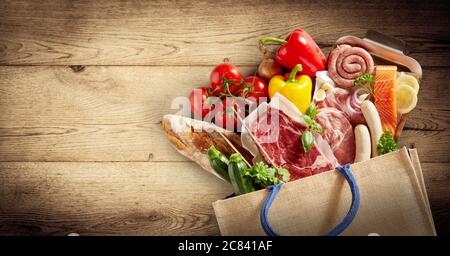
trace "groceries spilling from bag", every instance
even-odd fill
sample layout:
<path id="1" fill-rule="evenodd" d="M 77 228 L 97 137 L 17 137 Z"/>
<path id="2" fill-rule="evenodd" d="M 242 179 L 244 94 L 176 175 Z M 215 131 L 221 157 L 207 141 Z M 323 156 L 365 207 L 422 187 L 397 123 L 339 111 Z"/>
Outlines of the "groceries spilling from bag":
<path id="1" fill-rule="evenodd" d="M 179 152 L 199 164 L 202 168 L 211 172 L 231 184 L 237 196 L 284 182 L 289 182 L 334 169 L 339 166 L 364 161 L 397 150 L 397 142 L 409 113 L 414 109 L 417 103 L 421 75 L 400 65 L 381 63 L 374 58 L 373 49 L 348 41 L 339 39 L 326 57 L 311 36 L 304 29 L 297 28 L 285 38 L 268 37 L 260 38 L 258 43 L 262 54 L 262 62 L 247 77 L 229 61 L 216 65 L 209 75 L 210 86 L 193 88 L 189 96 L 189 114 L 165 115 L 162 123 L 170 142 Z"/>

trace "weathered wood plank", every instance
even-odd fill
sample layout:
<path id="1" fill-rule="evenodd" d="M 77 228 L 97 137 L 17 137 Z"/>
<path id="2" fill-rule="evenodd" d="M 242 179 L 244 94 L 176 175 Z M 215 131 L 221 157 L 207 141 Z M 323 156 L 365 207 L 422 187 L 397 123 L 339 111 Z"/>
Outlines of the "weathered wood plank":
<path id="1" fill-rule="evenodd" d="M 163 115 L 175 111 L 170 109 L 170 102 L 175 96 L 186 96 L 193 87 L 207 84 L 211 67 L 98 67 L 89 66 L 79 73 L 67 67 L 0 67 L 0 135 L 0 161 L 187 161 L 176 153 L 167 142 L 159 123 Z M 445 100 L 437 101 L 438 98 L 446 99 L 450 98 L 450 93 L 445 82 L 450 80 L 450 73 L 447 68 L 426 70 L 417 109 L 412 112 L 400 141 L 401 146 L 415 144 L 423 162 L 449 162 L 450 142 L 450 101 Z M 252 68 L 243 68 L 244 73 L 251 74 Z"/>
<path id="2" fill-rule="evenodd" d="M 421 163 L 425 183 L 429 199 L 433 217 L 435 224 L 436 230 L 438 235 L 450 235 L 450 212 L 448 211 L 450 202 L 449 184 L 450 182 L 450 163 Z M 420 159 L 422 157 L 419 155 Z"/>
<path id="3" fill-rule="evenodd" d="M 232 193 L 231 186 L 212 175 L 200 170 L 196 164 L 187 163 L 0 163 L 0 235 L 12 234 L 35 235 L 64 235 L 74 232 L 84 235 L 215 235 L 219 234 L 211 203 Z"/>
<path id="4" fill-rule="evenodd" d="M 231 187 L 210 174 L 206 173 L 191 163 L 0 163 L 0 234 L 51 235 L 63 235 L 73 232 L 85 235 L 217 235 L 219 231 L 214 216 L 211 203 L 232 193 Z M 448 192 L 449 172 L 448 163 L 423 163 L 422 166 L 430 202 L 438 234 L 445 234 L 450 230 L 448 224 L 449 212 L 445 210 L 450 199 Z"/>
<path id="5" fill-rule="evenodd" d="M 204 85 L 208 80 L 210 68 L 206 67 L 193 68 L 183 67 L 154 68 L 148 67 L 88 67 L 77 73 L 67 67 L 0 67 L 0 106 L 2 110 L 0 116 L 0 161 L 7 161 L 186 161 L 183 157 L 176 153 L 168 143 L 160 124 L 163 115 L 176 112 L 170 108 L 173 97 L 187 95 L 194 86 Z"/>
<path id="6" fill-rule="evenodd" d="M 286 35 L 296 27 L 304 27 L 327 52 L 336 39 L 344 35 L 363 36 L 366 30 L 374 29 L 407 41 L 408 53 L 425 66 L 450 66 L 447 61 L 450 56 L 449 37 L 450 20 L 448 4 L 444 1 L 418 2 L 411 9 L 412 1 L 387 1 L 382 4 L 373 3 L 369 1 L 358 3 L 351 1 L 277 1 L 276 6 L 269 0 L 255 2 L 250 0 L 200 1 L 154 1 L 150 2 L 132 1 L 57 1 L 2 1 L 0 7 L 0 64 L 51 64 L 121 65 L 212 65 L 227 57 L 237 64 L 254 65 L 260 60 L 260 55 L 256 46 L 258 37 Z"/>

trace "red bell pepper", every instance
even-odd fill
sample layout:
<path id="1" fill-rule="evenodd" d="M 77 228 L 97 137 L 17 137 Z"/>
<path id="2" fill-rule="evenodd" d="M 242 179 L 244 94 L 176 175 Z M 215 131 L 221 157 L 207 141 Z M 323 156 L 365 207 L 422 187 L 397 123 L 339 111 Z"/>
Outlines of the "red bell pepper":
<path id="1" fill-rule="evenodd" d="M 301 64 L 303 68 L 303 73 L 311 77 L 315 77 L 315 72 L 324 70 L 326 65 L 326 57 L 310 35 L 305 31 L 303 29 L 297 28 L 291 34 L 287 36 L 285 40 L 279 38 L 267 37 L 262 38 L 259 40 L 261 44 L 281 44 L 277 51 L 275 59 L 280 65 L 292 70 L 297 64 Z"/>

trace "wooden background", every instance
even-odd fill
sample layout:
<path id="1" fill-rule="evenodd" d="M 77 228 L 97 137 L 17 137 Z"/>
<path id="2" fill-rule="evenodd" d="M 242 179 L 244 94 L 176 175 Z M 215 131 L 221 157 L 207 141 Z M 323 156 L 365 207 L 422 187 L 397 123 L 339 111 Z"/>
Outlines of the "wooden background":
<path id="1" fill-rule="evenodd" d="M 165 139 L 160 124 L 162 115 L 170 112 L 170 100 L 176 96 L 186 95 L 195 86 L 207 85 L 210 69 L 227 57 L 248 75 L 262 59 L 257 48 L 257 39 L 262 36 L 282 36 L 300 25 L 311 34 L 326 53 L 337 38 L 344 35 L 363 36 L 367 29 L 374 29 L 406 41 L 408 54 L 422 63 L 424 74 L 418 105 L 407 122 L 400 144 L 417 147 L 422 164 L 432 210 L 438 234 L 450 234 L 450 167 L 450 10 L 445 1 L 427 1 L 416 3 L 409 1 L 365 1 L 361 3 L 342 1 L 234 1 L 224 0 L 217 4 L 213 1 L 48 1 L 0 0 L 0 235 L 64 235 L 74 232 L 84 235 L 219 235 L 211 203 L 230 194 L 231 188 L 175 152 Z"/>

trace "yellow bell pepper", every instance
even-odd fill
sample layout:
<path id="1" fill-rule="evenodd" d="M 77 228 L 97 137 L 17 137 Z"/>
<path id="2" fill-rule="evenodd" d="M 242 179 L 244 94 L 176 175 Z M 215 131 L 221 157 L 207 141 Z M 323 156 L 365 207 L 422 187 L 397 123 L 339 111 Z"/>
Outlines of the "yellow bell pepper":
<path id="1" fill-rule="evenodd" d="M 298 77 L 296 77 L 297 72 L 302 72 L 302 66 L 298 63 L 292 70 L 288 78 L 286 80 L 284 76 L 278 75 L 272 77 L 269 83 L 268 89 L 269 93 L 269 97 L 272 98 L 276 92 L 277 92 L 284 96 L 288 99 L 299 109 L 302 114 L 305 114 L 307 109 L 311 102 L 312 88 L 312 81 L 310 77 L 306 75 L 301 75 Z"/>

